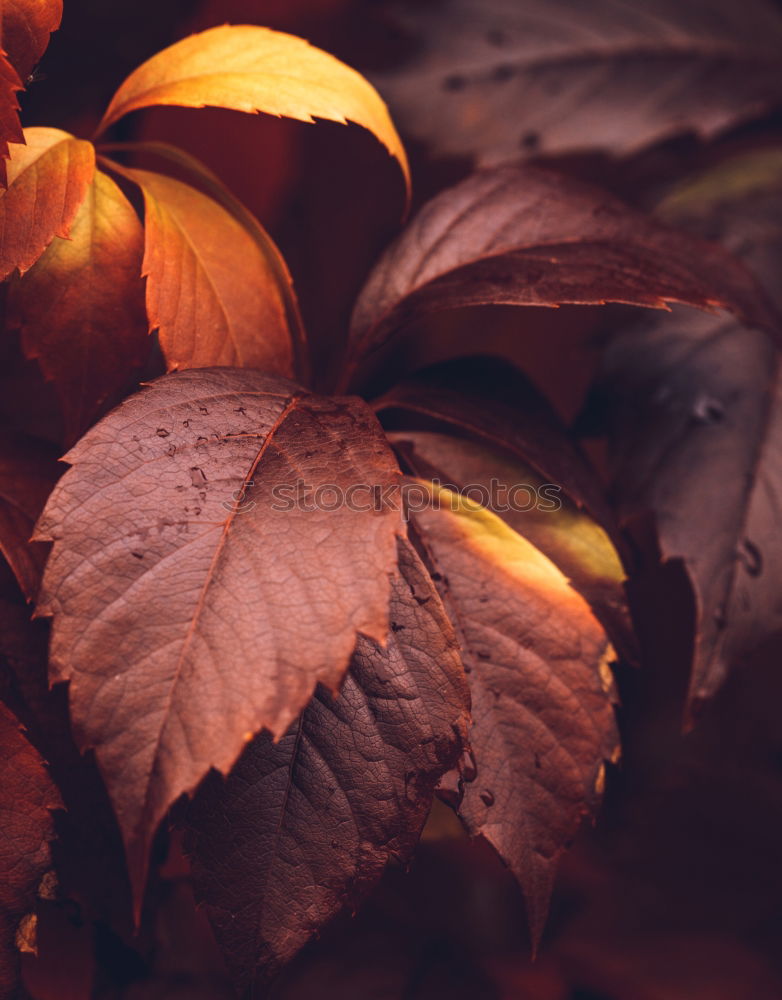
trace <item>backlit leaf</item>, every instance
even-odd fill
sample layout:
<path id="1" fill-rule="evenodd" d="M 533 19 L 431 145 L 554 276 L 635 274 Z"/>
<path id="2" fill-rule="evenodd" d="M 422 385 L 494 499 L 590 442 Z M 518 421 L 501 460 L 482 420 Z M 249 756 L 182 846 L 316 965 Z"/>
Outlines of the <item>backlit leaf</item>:
<path id="1" fill-rule="evenodd" d="M 39 612 L 54 617 L 50 662 L 51 680 L 71 680 L 71 709 L 81 746 L 94 746 L 122 828 L 137 897 L 143 884 L 149 841 L 170 804 L 184 792 L 192 791 L 211 767 L 227 772 L 248 740 L 264 726 L 280 737 L 307 704 L 318 682 L 336 692 L 348 666 L 359 632 L 382 644 L 388 633 L 389 576 L 396 563 L 396 536 L 402 533 L 395 460 L 370 409 L 358 399 L 316 397 L 285 380 L 242 369 L 189 370 L 159 379 L 101 421 L 66 457 L 73 467 L 60 481 L 39 524 L 38 536 L 55 540 L 44 579 Z"/>
<path id="2" fill-rule="evenodd" d="M 28 128 L 24 134 L 25 145 L 13 145 L 7 171 L 8 190 L 0 194 L 0 281 L 17 269 L 23 274 L 35 263 L 55 236 L 67 239 L 72 224 L 94 177 L 95 157 L 93 144 L 78 139 L 58 129 L 46 128 Z"/>
<path id="3" fill-rule="evenodd" d="M 22 85 L 16 72 L 4 52 L 0 48 L 0 181 L 4 187 L 6 183 L 7 166 L 6 161 L 10 155 L 9 143 L 19 143 L 24 141 L 23 132 L 19 118 L 19 105 L 17 97 L 18 91 L 22 89 Z"/>
<path id="4" fill-rule="evenodd" d="M 628 153 L 672 135 L 690 131 L 707 138 L 781 100 L 782 17 L 777 6 L 767 0 L 750 0 L 737 6 L 732 0 L 632 0 L 620 3 L 609 0 L 449 0 L 436 4 L 397 1 L 388 5 L 417 46 L 410 62 L 375 78 L 405 128 L 443 154 L 469 155 L 486 164 L 530 155 L 601 149 L 617 154 Z"/>
<path id="5" fill-rule="evenodd" d="M 191 186 L 164 175 L 142 170 L 115 167 L 120 173 L 138 185 L 143 193 L 145 208 L 145 248 L 143 270 L 146 281 L 147 311 L 151 330 L 158 329 L 160 345 L 169 370 L 218 366 L 250 367 L 285 376 L 293 375 L 293 346 L 279 285 L 258 245 L 246 228 L 218 203 Z"/>
<path id="6" fill-rule="evenodd" d="M 532 167 L 508 166 L 477 173 L 431 200 L 378 261 L 359 297 L 351 323 L 351 363 L 382 346 L 398 328 L 423 315 L 457 307 L 492 304 L 551 306 L 568 303 L 593 305 L 611 301 L 660 308 L 675 300 L 702 307 L 724 305 L 766 326 L 774 322 L 763 296 L 743 268 L 720 248 L 667 228 L 597 189 L 554 172 Z"/>
<path id="7" fill-rule="evenodd" d="M 492 513 L 449 491 L 416 481 L 425 500 L 411 520 L 439 582 L 441 596 L 459 635 L 471 690 L 473 723 L 469 737 L 474 756 L 475 774 L 465 773 L 460 813 L 470 833 L 484 835 L 508 864 L 524 890 L 533 940 L 540 940 L 558 859 L 573 839 L 584 816 L 593 812 L 602 794 L 604 760 L 618 757 L 618 739 L 612 706 L 611 647 L 584 600 L 552 562 Z"/>
<path id="8" fill-rule="evenodd" d="M 405 151 L 381 98 L 364 77 L 329 54 L 292 35 L 253 25 L 223 25 L 183 39 L 151 58 L 128 77 L 115 94 L 100 126 L 103 131 L 128 112 L 156 105 L 173 105 L 196 108 L 210 106 L 249 112 L 260 112 L 311 122 L 318 118 L 344 123 L 354 122 L 370 130 L 398 161 L 409 189 L 409 171 Z"/>
<path id="9" fill-rule="evenodd" d="M 354 906 L 378 880 L 389 860 L 404 863 L 410 858 L 428 813 L 437 780 L 459 760 L 467 728 L 469 696 L 456 640 L 432 582 L 410 544 L 400 541 L 400 573 L 394 577 L 390 609 L 392 629 L 387 648 L 361 637 L 338 698 L 321 688 L 300 718 L 277 744 L 264 734 L 250 744 L 226 780 L 213 774 L 196 797 L 188 815 L 196 894 L 203 900 L 238 987 L 244 990 L 256 977 L 267 982 L 344 905 Z"/>
<path id="10" fill-rule="evenodd" d="M 34 266 L 20 278 L 12 278 L 8 291 L 7 326 L 21 330 L 23 349 L 28 357 L 36 359 L 45 377 L 55 383 L 65 420 L 65 438 L 73 441 L 91 422 L 109 398 L 128 383 L 133 371 L 149 351 L 141 271 L 143 231 L 135 211 L 115 183 L 98 170 L 70 228 L 70 239 L 55 238 Z"/>
<path id="11" fill-rule="evenodd" d="M 22 81 L 27 80 L 48 47 L 50 34 L 59 28 L 62 19 L 63 5 L 62 0 L 3 0 L 2 11 L 2 43 L 11 63 L 15 68 Z"/>
<path id="12" fill-rule="evenodd" d="M 49 843 L 55 836 L 50 810 L 60 806 L 59 797 L 41 758 L 25 738 L 16 719 L 4 705 L 0 704 L 0 999 L 12 1000 L 18 996 L 19 960 L 16 943 L 20 921 L 33 910 L 40 881 L 51 865 Z"/>

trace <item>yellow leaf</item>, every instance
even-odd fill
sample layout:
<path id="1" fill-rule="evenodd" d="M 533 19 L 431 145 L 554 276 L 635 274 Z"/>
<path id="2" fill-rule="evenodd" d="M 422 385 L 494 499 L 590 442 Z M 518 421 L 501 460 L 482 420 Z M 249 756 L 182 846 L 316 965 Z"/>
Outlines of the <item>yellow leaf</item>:
<path id="1" fill-rule="evenodd" d="M 406 154 L 382 98 L 361 74 L 301 38 L 263 27 L 246 25 L 223 25 L 183 39 L 149 59 L 126 79 L 114 96 L 100 126 L 100 133 L 130 111 L 156 105 L 172 105 L 197 108 L 211 106 L 247 112 L 262 112 L 312 123 L 316 117 L 342 123 L 354 122 L 370 130 L 399 162 L 409 193 L 410 179 Z"/>

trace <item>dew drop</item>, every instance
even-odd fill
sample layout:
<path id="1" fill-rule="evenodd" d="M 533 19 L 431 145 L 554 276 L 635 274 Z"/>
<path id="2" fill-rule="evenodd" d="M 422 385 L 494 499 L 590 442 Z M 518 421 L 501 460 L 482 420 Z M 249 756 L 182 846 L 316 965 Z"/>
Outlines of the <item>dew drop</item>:
<path id="1" fill-rule="evenodd" d="M 495 801 L 495 797 L 493 793 L 489 790 L 485 790 L 480 793 L 480 797 L 485 806 L 490 807 L 494 805 Z"/>
<path id="2" fill-rule="evenodd" d="M 162 438 L 169 437 L 170 431 L 164 428 L 158 428 L 156 432 L 157 436 Z"/>

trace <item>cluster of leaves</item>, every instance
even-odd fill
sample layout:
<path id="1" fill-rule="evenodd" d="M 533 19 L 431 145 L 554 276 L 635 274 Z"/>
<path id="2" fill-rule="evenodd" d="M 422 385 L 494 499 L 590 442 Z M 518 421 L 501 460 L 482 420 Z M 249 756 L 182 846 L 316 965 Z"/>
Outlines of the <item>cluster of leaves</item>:
<path id="1" fill-rule="evenodd" d="M 404 125 L 441 155 L 463 154 L 482 166 L 423 205 L 374 265 L 354 306 L 345 352 L 332 383 L 313 375 L 308 340 L 287 265 L 267 232 L 210 171 L 178 147 L 101 138 L 123 117 L 151 106 L 212 107 L 363 125 L 398 162 L 410 201 L 408 158 L 381 98 L 361 74 L 296 37 L 253 25 L 217 27 L 177 42 L 132 73 L 115 93 L 92 142 L 50 127 L 20 128 L 16 98 L 63 16 L 57 0 L 2 4 L 0 257 L 4 327 L 53 388 L 61 426 L 56 447 L 10 421 L 0 429 L 0 549 L 15 579 L 2 581 L 0 837 L 0 997 L 18 996 L 19 950 L 35 950 L 35 899 L 72 899 L 120 933 L 149 922 L 149 882 L 157 877 L 162 839 L 171 824 L 184 830 L 186 862 L 238 992 L 261 990 L 344 906 L 356 907 L 390 863 L 410 861 L 437 795 L 455 810 L 470 835 L 488 840 L 523 888 L 533 943 L 542 935 L 558 861 L 602 797 L 607 763 L 620 760 L 613 665 L 645 660 L 626 594 L 651 566 L 681 559 L 694 597 L 689 708 L 711 696 L 758 643 L 782 628 L 782 560 L 774 530 L 782 490 L 778 347 L 782 155 L 777 148 L 749 151 L 671 189 L 649 213 L 529 156 L 600 148 L 621 155 L 682 130 L 707 138 L 779 102 L 782 13 L 765 1 L 636 4 L 451 0 L 396 11 L 418 42 L 416 59 L 377 79 Z M 499 359 L 452 359 L 365 396 L 373 360 L 394 351 L 404 330 L 461 307 L 596 305 L 648 306 L 611 341 L 590 410 L 609 446 L 609 490 L 548 401 L 521 372 Z M 558 509 L 492 509 L 467 487 L 511 488 L 557 486 Z M 317 494 L 372 496 L 371 504 L 279 504 L 279 487 L 300 483 Z M 152 158 L 167 172 L 136 166 Z"/>

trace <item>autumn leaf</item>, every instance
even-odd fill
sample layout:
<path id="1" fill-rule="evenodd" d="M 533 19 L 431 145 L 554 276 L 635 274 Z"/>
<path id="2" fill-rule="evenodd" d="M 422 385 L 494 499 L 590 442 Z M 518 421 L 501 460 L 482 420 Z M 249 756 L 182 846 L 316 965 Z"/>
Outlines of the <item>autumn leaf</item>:
<path id="1" fill-rule="evenodd" d="M 446 309 L 487 304 L 554 306 L 566 303 L 595 305 L 610 301 L 659 308 L 674 300 L 702 307 L 727 305 L 756 322 L 771 326 L 776 320 L 763 296 L 742 267 L 718 247 L 671 230 L 595 188 L 554 172 L 534 167 L 510 166 L 477 173 L 432 199 L 378 261 L 360 295 L 351 322 L 350 364 L 382 346 L 401 327 L 421 316 Z"/>
<path id="2" fill-rule="evenodd" d="M 353 122 L 367 128 L 399 162 L 409 191 L 410 179 L 406 154 L 383 102 L 372 86 L 359 73 L 299 37 L 253 25 L 222 25 L 184 39 L 157 54 L 132 73 L 116 92 L 99 128 L 101 132 L 129 112 L 156 105 L 174 105 L 195 108 L 210 106 L 252 113 L 257 111 L 311 123 L 317 118 L 344 123 Z"/>
<path id="3" fill-rule="evenodd" d="M 24 131 L 24 145 L 14 145 L 11 150 L 7 173 L 8 190 L 0 194 L 0 280 L 4 280 L 16 269 L 23 273 L 31 268 L 55 237 L 68 238 L 72 224 L 93 180 L 95 167 L 95 152 L 91 143 L 80 140 L 56 128 L 29 128 Z"/>
<path id="4" fill-rule="evenodd" d="M 295 359 L 295 370 L 299 378 L 306 382 L 310 375 L 310 362 L 307 338 L 292 277 L 284 257 L 270 235 L 257 219 L 231 192 L 220 179 L 199 160 L 180 148 L 164 142 L 146 141 L 102 144 L 102 150 L 138 154 L 159 159 L 183 173 L 194 186 L 208 195 L 235 219 L 253 238 L 262 257 L 268 281 L 275 283 L 275 293 L 283 302 Z"/>
<path id="5" fill-rule="evenodd" d="M 135 211 L 116 184 L 106 174 L 97 171 L 71 226 L 69 240 L 56 237 L 34 266 L 21 277 L 12 279 L 8 289 L 6 327 L 21 330 L 23 350 L 28 357 L 36 359 L 45 377 L 55 383 L 64 416 L 66 440 L 73 441 L 87 428 L 105 402 L 127 384 L 134 368 L 139 365 L 149 350 L 141 273 L 143 231 Z"/>
<path id="6" fill-rule="evenodd" d="M 94 746 L 123 831 L 137 899 L 143 884 L 150 839 L 171 802 L 194 789 L 211 766 L 227 772 L 247 741 L 264 726 L 280 737 L 308 702 L 318 682 L 336 692 L 346 670 L 359 633 L 382 644 L 388 633 L 389 576 L 396 563 L 396 536 L 402 533 L 395 460 L 370 409 L 360 400 L 314 396 L 284 379 L 240 369 L 191 370 L 166 376 L 124 403 L 90 431 L 65 458 L 72 465 L 53 494 L 38 526 L 38 537 L 54 539 L 38 611 L 54 618 L 49 672 L 53 681 L 70 679 L 71 710 L 81 746 Z"/>
<path id="7" fill-rule="evenodd" d="M 45 545 L 30 542 L 34 525 L 62 469 L 52 448 L 4 427 L 0 432 L 0 551 L 9 563 L 26 598 L 31 601 L 36 596 L 47 553 Z"/>
<path id="8" fill-rule="evenodd" d="M 456 360 L 431 367 L 394 386 L 374 404 L 404 467 L 417 478 L 435 480 L 488 507 L 556 564 L 590 606 L 626 658 L 635 660 L 637 652 L 623 587 L 625 575 L 615 544 L 618 532 L 596 476 L 569 437 L 549 404 L 522 374 L 503 362 L 481 357 Z"/>
<path id="9" fill-rule="evenodd" d="M 673 135 L 691 131 L 706 139 L 781 101 L 780 56 L 782 49 L 782 17 L 774 4 L 753 0 L 738 6 L 730 0 L 684 0 L 645 0 L 631 3 L 530 0 L 447 0 L 437 5 L 411 3 L 387 5 L 416 47 L 409 63 L 375 78 L 406 130 L 429 143 L 439 155 L 469 156 L 485 164 L 526 156 L 599 149 L 623 155 Z"/>
<path id="10" fill-rule="evenodd" d="M 19 118 L 19 105 L 16 93 L 23 88 L 18 75 L 9 61 L 4 51 L 0 48 L 0 182 L 4 188 L 7 182 L 7 165 L 5 161 L 10 157 L 9 143 L 19 143 L 24 141 L 23 132 Z"/>
<path id="11" fill-rule="evenodd" d="M 4 705 L 0 704 L 0 856 L 0 999 L 13 1000 L 18 996 L 19 961 L 16 942 L 20 921 L 33 910 L 40 881 L 51 865 L 49 843 L 55 835 L 50 811 L 60 806 L 59 797 L 41 758 L 25 738 L 16 719 Z"/>
<path id="12" fill-rule="evenodd" d="M 655 211 L 664 221 L 721 243 L 744 262 L 758 278 L 782 317 L 782 287 L 778 278 L 782 253 L 782 146 L 770 146 L 737 154 L 676 184 L 666 195 Z"/>
<path id="13" fill-rule="evenodd" d="M 607 353 L 602 377 L 596 391 L 611 441 L 614 490 L 622 518 L 629 522 L 649 511 L 654 513 L 662 559 L 683 559 L 696 594 L 697 627 L 690 699 L 704 699 L 716 692 L 731 667 L 763 639 L 782 627 L 782 611 L 778 598 L 782 572 L 782 553 L 775 528 L 780 513 L 778 498 L 782 489 L 782 388 L 779 354 L 763 332 L 740 326 L 729 315 L 708 316 L 681 309 L 663 321 L 650 322 L 615 339 Z"/>
<path id="14" fill-rule="evenodd" d="M 213 774 L 198 794 L 188 814 L 195 892 L 203 900 L 240 993 L 257 978 L 268 982 L 344 905 L 354 906 L 379 879 L 389 860 L 406 863 L 416 846 L 439 778 L 456 764 L 462 752 L 468 721 L 469 695 L 455 637 L 430 578 L 409 543 L 400 541 L 399 572 L 393 580 L 390 610 L 392 630 L 387 647 L 361 637 L 338 698 L 321 688 L 302 716 L 277 744 L 266 733 L 251 742 L 226 781 Z"/>
<path id="15" fill-rule="evenodd" d="M 2 35 L 3 47 L 22 81 L 26 80 L 32 73 L 48 46 L 51 33 L 58 29 L 61 23 L 63 8 L 62 0 L 3 0 L 2 21 Z"/>
<path id="16" fill-rule="evenodd" d="M 524 890 L 533 941 L 540 940 L 558 860 L 574 837 L 584 816 L 592 813 L 601 798 L 605 760 L 618 757 L 618 741 L 612 705 L 611 646 L 587 605 L 553 563 L 491 512 L 454 493 L 417 480 L 422 500 L 411 518 L 460 639 L 471 690 L 473 723 L 469 737 L 475 760 L 475 773 L 466 773 L 459 812 L 471 835 L 482 834 L 505 860 Z"/>
<path id="17" fill-rule="evenodd" d="M 110 164 L 111 168 L 139 186 L 145 199 L 145 249 L 143 265 L 150 329 L 158 329 L 160 345 L 169 370 L 218 366 L 256 367 L 272 374 L 294 375 L 294 349 L 278 278 L 252 234 L 219 203 L 190 185 L 158 173 Z"/>

